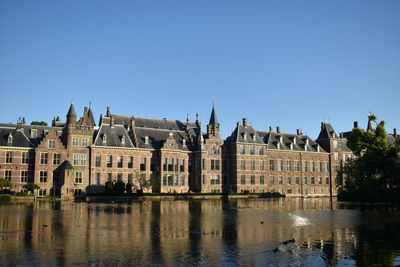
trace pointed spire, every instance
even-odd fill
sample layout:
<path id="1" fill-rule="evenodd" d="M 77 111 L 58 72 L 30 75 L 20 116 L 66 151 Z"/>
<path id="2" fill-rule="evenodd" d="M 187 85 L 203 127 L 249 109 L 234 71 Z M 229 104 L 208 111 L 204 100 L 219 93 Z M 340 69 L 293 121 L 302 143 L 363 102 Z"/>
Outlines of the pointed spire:
<path id="1" fill-rule="evenodd" d="M 70 124 L 76 122 L 76 117 L 77 117 L 73 103 L 71 103 L 69 110 L 66 117 L 67 117 L 67 124 Z"/>
<path id="2" fill-rule="evenodd" d="M 213 125 L 214 126 L 218 125 L 218 122 L 215 109 L 214 104 L 213 105 L 213 106 L 210 118 L 209 125 Z"/>

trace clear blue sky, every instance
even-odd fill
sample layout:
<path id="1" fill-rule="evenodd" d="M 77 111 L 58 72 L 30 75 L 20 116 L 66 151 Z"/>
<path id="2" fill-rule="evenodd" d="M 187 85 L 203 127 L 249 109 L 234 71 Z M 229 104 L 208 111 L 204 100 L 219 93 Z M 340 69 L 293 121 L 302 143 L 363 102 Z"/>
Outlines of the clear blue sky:
<path id="1" fill-rule="evenodd" d="M 349 130 L 357 119 L 364 128 L 369 110 L 385 121 L 390 133 L 394 127 L 400 128 L 400 1 L 319 1 L 220 1 L 89 1 L 22 1 L 2 0 L 0 4 L 0 87 L 1 93 L 0 122 L 16 122 L 19 116 L 25 116 L 28 120 L 44 120 L 49 122 L 58 112 L 63 120 L 70 104 L 73 100 L 79 116 L 90 100 L 96 118 L 110 106 L 113 113 L 176 119 L 185 119 L 187 111 L 192 121 L 198 111 L 204 126 L 208 121 L 214 97 L 223 137 L 229 135 L 242 117 L 248 117 L 251 124 L 259 130 L 266 130 L 270 126 L 280 126 L 284 132 L 293 132 L 299 127 L 313 138 L 317 137 L 321 121 L 329 119 L 337 132 Z"/>

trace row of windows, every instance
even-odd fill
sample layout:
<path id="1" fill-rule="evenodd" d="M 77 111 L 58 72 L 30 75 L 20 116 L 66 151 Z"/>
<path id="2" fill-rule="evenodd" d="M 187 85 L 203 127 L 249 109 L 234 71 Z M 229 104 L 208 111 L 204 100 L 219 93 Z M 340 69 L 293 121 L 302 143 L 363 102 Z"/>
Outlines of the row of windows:
<path id="1" fill-rule="evenodd" d="M 169 174 L 165 174 L 163 175 L 162 184 L 164 186 L 185 186 L 185 175 L 181 174 L 182 175 Z"/>
<path id="2" fill-rule="evenodd" d="M 79 146 L 79 145 L 83 147 L 87 147 L 89 144 L 89 139 L 87 138 L 72 137 L 72 146 Z"/>
<path id="3" fill-rule="evenodd" d="M 168 171 L 172 172 L 173 171 L 177 172 L 177 171 L 181 172 L 185 172 L 185 161 L 184 159 L 172 158 L 164 158 L 163 167 L 163 171 Z"/>
<path id="4" fill-rule="evenodd" d="M 40 164 L 43 165 L 47 165 L 49 160 L 49 153 L 47 152 L 44 152 L 40 153 Z M 52 156 L 52 164 L 55 165 L 59 165 L 61 162 L 61 154 L 59 153 L 53 153 Z"/>
<path id="5" fill-rule="evenodd" d="M 13 151 L 6 151 L 6 163 L 17 163 L 15 162 L 14 161 L 14 156 Z M 21 164 L 28 164 L 29 156 L 29 152 L 22 152 L 21 155 Z"/>
<path id="6" fill-rule="evenodd" d="M 284 161 L 280 159 L 276 160 L 270 159 L 269 162 L 269 170 L 272 171 L 299 171 L 300 169 L 299 161 L 294 159 L 293 164 L 291 160 Z M 317 171 L 318 172 L 329 172 L 329 162 L 325 162 L 319 161 L 318 162 L 310 161 L 308 166 L 308 163 L 305 159 L 302 163 L 302 171 L 306 172 L 308 171 L 313 172 Z M 240 162 L 240 170 L 246 170 L 247 168 L 246 160 L 242 159 Z M 256 160 L 250 160 L 249 170 L 256 170 Z M 265 165 L 264 161 L 259 161 L 259 170 L 265 170 Z"/>
<path id="7" fill-rule="evenodd" d="M 26 170 L 21 170 L 20 173 L 20 182 L 28 182 L 28 171 Z M 10 170 L 5 170 L 4 175 L 4 179 L 9 180 L 11 181 L 12 175 L 12 171 Z"/>
<path id="8" fill-rule="evenodd" d="M 73 156 L 73 165 L 76 166 L 86 166 L 87 156 L 85 153 L 74 153 Z"/>
<path id="9" fill-rule="evenodd" d="M 289 184 L 287 185 L 295 184 L 299 185 L 300 183 L 300 177 L 298 176 L 294 177 L 294 181 L 291 176 L 287 176 L 285 182 L 283 176 L 277 176 L 278 180 L 275 180 L 275 178 L 272 174 L 270 177 L 269 175 L 269 184 L 273 185 L 274 184 Z M 247 180 L 246 175 L 241 175 L 240 178 L 240 184 L 244 185 L 247 184 L 255 185 L 256 183 L 256 176 L 254 175 L 250 175 L 250 181 Z M 324 182 L 322 176 L 319 176 L 316 181 L 316 177 L 312 176 L 311 178 L 310 176 L 310 184 L 313 185 L 317 185 L 315 184 L 321 185 L 325 182 L 325 184 L 329 184 L 329 177 L 326 177 L 325 180 Z M 264 175 L 260 175 L 258 181 L 260 185 L 266 184 L 265 178 Z M 308 177 L 304 175 L 303 180 L 303 184 L 308 184 Z"/>
<path id="10" fill-rule="evenodd" d="M 126 164 L 124 161 L 124 157 L 122 156 L 116 156 L 116 167 L 119 168 L 124 168 L 124 165 L 125 166 L 130 169 L 134 168 L 133 167 L 134 159 L 132 156 L 127 156 L 126 159 Z M 113 156 L 111 155 L 107 155 L 106 158 L 106 167 L 108 168 L 112 168 L 113 166 Z M 147 159 L 145 157 L 141 157 L 140 160 L 140 171 L 146 171 L 146 163 Z M 96 155 L 95 158 L 95 167 L 102 167 L 101 156 L 102 155 Z M 151 163 L 150 170 L 155 172 L 156 168 L 155 159 L 151 158 Z"/>
<path id="11" fill-rule="evenodd" d="M 265 151 L 264 152 L 264 147 L 260 146 L 257 146 L 252 145 L 248 146 L 248 154 L 253 155 L 257 154 L 260 155 L 264 155 Z M 239 151 L 240 149 L 240 154 L 245 155 L 247 151 L 246 150 L 246 146 L 244 145 L 240 145 Z"/>
<path id="12" fill-rule="evenodd" d="M 322 188 L 318 189 L 316 188 L 312 188 L 310 189 L 303 189 L 303 193 L 304 195 L 311 194 L 329 194 L 330 192 L 329 188 Z M 250 190 L 252 194 L 253 193 L 264 193 L 268 191 L 272 193 L 274 192 L 278 192 L 282 194 L 284 194 L 284 189 L 280 188 L 276 190 L 274 189 L 267 190 L 263 189 L 260 189 L 259 192 L 255 192 L 257 191 L 256 189 Z M 301 194 L 301 190 L 300 188 L 294 189 L 289 188 L 285 190 L 287 194 Z M 241 189 L 241 193 L 243 193 L 248 190 Z"/>
<path id="13" fill-rule="evenodd" d="M 221 161 L 218 159 L 210 159 L 209 165 L 209 169 L 212 170 L 220 170 L 221 166 L 220 167 Z M 206 166 L 206 159 L 202 159 L 202 164 L 201 168 L 204 170 L 206 170 L 208 166 Z"/>

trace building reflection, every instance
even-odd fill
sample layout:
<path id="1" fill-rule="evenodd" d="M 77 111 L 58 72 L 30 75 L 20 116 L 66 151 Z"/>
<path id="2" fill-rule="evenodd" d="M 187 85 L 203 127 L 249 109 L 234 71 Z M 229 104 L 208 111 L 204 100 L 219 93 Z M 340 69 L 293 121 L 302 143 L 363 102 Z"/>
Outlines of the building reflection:
<path id="1" fill-rule="evenodd" d="M 95 204 L 64 202 L 58 205 L 46 202 L 39 202 L 27 204 L 22 203 L 9 206 L 0 206 L 0 249 L 4 265 L 34 265 L 47 266 L 115 264 L 136 265 L 160 265 L 164 266 L 187 265 L 264 265 L 269 262 L 289 263 L 294 261 L 302 266 L 317 256 L 327 267 L 336 265 L 345 257 L 352 258 L 357 264 L 362 265 L 371 262 L 393 265 L 395 257 L 399 255 L 400 238 L 396 233 L 400 220 L 397 212 L 397 222 L 387 221 L 383 228 L 382 219 L 371 213 L 339 208 L 335 202 L 332 210 L 329 199 L 281 199 L 277 200 L 261 199 L 231 199 L 227 200 L 154 201 L 147 200 L 123 204 Z M 296 220 L 303 221 L 304 225 L 296 226 Z M 378 226 L 371 229 L 369 225 Z"/>

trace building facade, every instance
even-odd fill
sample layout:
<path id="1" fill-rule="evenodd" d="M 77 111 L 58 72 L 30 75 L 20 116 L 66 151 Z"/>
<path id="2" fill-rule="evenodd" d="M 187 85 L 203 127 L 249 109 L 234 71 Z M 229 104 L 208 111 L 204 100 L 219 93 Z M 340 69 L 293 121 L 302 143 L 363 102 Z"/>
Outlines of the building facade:
<path id="1" fill-rule="evenodd" d="M 72 103 L 66 115 L 66 121 L 62 122 L 59 117 L 55 117 L 51 126 L 27 125 L 24 118 L 15 124 L 0 123 L 0 178 L 12 181 L 11 191 L 18 192 L 25 190 L 23 186 L 29 182 L 39 185 L 38 196 L 48 195 L 66 198 L 104 192 L 106 181 L 121 181 L 131 184 L 134 190 L 140 190 L 147 193 L 186 193 L 190 192 L 211 193 L 254 193 L 277 192 L 290 196 L 335 196 L 339 187 L 343 185 L 343 167 L 346 161 L 353 156 L 346 144 L 349 132 L 337 134 L 329 123 L 322 121 L 320 134 L 315 141 L 298 129 L 296 133 L 282 133 L 280 127 L 266 131 L 255 130 L 245 118 L 237 124 L 231 135 L 224 140 L 220 137 L 220 126 L 215 108 L 212 109 L 209 122 L 203 130 L 197 114 L 194 122 L 186 121 L 150 118 L 126 115 L 113 114 L 108 106 L 105 115 L 100 117 L 98 127 L 95 122 L 91 108 L 85 107 L 81 118 L 77 119 L 77 114 Z M 368 129 L 372 130 L 376 122 L 368 121 Z M 394 140 L 396 133 L 387 135 L 389 140 Z"/>

